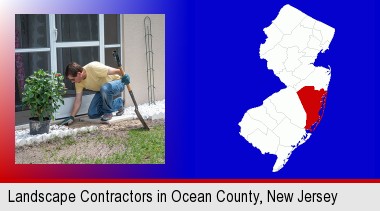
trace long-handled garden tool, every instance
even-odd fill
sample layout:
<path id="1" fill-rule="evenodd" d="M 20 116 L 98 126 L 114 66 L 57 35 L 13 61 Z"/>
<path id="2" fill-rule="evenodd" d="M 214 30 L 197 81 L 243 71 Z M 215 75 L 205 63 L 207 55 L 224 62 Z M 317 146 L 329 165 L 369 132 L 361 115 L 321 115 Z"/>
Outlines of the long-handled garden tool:
<path id="1" fill-rule="evenodd" d="M 145 121 L 144 120 L 138 109 L 138 105 L 137 104 L 133 93 L 130 84 L 128 84 L 127 87 L 128 90 L 135 107 L 135 112 L 138 118 L 141 122 L 143 125 L 144 129 L 149 130 L 149 128 Z M 118 67 L 123 75 L 125 75 L 125 73 L 122 68 L 119 56 L 116 50 L 114 50 L 113 53 L 113 57 L 114 57 L 116 62 L 117 62 Z M 124 98 L 125 99 L 125 96 L 124 94 Z M 126 101 L 124 100 L 124 102 Z"/>

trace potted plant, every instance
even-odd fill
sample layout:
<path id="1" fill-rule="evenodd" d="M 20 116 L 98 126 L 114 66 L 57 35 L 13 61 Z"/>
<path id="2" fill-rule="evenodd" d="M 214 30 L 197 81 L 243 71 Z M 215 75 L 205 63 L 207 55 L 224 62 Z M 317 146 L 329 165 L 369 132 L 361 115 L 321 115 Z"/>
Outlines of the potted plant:
<path id="1" fill-rule="evenodd" d="M 31 118 L 29 118 L 30 122 L 30 134 L 32 135 L 45 133 L 49 133 L 50 120 L 54 120 L 54 114 L 59 108 L 62 103 L 63 105 L 63 95 L 65 92 L 65 86 L 63 80 L 64 79 L 62 75 L 58 73 L 53 75 L 44 71 L 43 69 L 39 69 L 26 79 L 23 93 L 22 94 L 22 103 L 24 107 L 28 107 L 30 110 Z"/>

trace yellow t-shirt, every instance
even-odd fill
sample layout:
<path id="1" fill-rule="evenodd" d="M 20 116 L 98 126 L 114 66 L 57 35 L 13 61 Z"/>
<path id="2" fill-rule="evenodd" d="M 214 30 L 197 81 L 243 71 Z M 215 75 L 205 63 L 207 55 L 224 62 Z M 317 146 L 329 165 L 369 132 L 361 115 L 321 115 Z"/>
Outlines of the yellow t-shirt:
<path id="1" fill-rule="evenodd" d="M 118 75 L 108 75 L 108 71 L 110 67 L 96 61 L 95 61 L 83 66 L 83 68 L 87 73 L 86 79 L 83 80 L 79 83 L 75 83 L 76 93 L 80 93 L 82 92 L 84 88 L 94 91 L 100 91 L 101 86 L 106 83 L 111 81 L 120 79 L 121 77 Z"/>

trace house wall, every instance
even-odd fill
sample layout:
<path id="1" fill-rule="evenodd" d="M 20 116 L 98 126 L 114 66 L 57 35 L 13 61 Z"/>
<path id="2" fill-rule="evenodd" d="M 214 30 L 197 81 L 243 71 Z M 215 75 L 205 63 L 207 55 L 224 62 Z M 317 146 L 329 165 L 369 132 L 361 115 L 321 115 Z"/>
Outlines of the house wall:
<path id="1" fill-rule="evenodd" d="M 136 15 L 123 15 L 123 19 L 122 48 L 123 56 L 122 65 L 126 73 L 130 74 L 131 80 L 131 87 L 138 104 L 147 103 L 148 101 L 148 85 L 147 72 L 146 51 L 145 38 L 144 17 L 149 16 L 151 20 L 152 46 L 153 52 L 154 53 L 153 58 L 155 94 L 155 100 L 160 100 L 165 99 L 165 16 L 162 14 L 147 15 L 141 14 Z M 126 106 L 131 106 L 133 103 L 128 93 L 126 95 Z"/>

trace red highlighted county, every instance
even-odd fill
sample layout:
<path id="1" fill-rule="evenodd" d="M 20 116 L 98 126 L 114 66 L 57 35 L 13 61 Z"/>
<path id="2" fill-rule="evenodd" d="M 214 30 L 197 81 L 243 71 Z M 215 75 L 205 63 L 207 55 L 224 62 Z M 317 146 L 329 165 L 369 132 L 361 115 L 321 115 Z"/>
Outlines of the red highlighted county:
<path id="1" fill-rule="evenodd" d="M 323 116 L 326 101 L 327 93 L 328 92 L 323 89 L 317 90 L 315 90 L 314 86 L 305 86 L 297 92 L 297 93 L 306 113 L 306 124 L 305 129 L 309 132 L 313 132 L 316 128 L 321 120 Z"/>

